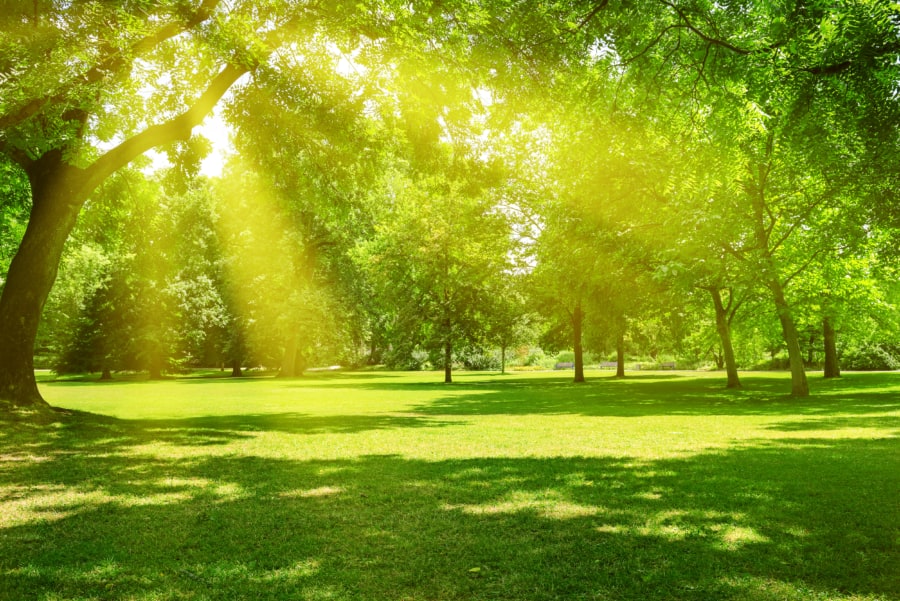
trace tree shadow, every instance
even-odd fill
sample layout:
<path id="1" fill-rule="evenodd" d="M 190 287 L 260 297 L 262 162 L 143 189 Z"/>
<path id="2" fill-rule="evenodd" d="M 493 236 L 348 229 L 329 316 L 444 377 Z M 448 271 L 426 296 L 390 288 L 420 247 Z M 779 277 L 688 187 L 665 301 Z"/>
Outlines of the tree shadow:
<path id="1" fill-rule="evenodd" d="M 342 415 L 327 416 L 292 413 L 245 414 L 164 419 L 125 419 L 67 409 L 60 412 L 49 422 L 31 423 L 0 419 L 0 430 L 17 431 L 21 435 L 37 435 L 41 442 L 30 442 L 32 449 L 41 446 L 70 451 L 89 448 L 106 452 L 120 452 L 124 447 L 155 443 L 161 443 L 193 447 L 223 445 L 237 441 L 250 439 L 260 433 L 270 432 L 294 435 L 350 434 L 368 431 L 408 428 L 438 428 L 458 424 L 460 420 L 443 420 L 425 416 L 392 414 Z M 49 427 L 55 435 L 51 437 L 38 435 L 40 431 Z"/>
<path id="2" fill-rule="evenodd" d="M 838 382 L 820 380 L 812 381 L 814 400 L 792 398 L 784 393 L 785 380 L 763 376 L 744 377 L 744 388 L 733 390 L 724 388 L 723 383 L 709 378 L 698 378 L 685 375 L 661 376 L 648 375 L 618 379 L 611 377 L 591 379 L 581 385 L 560 379 L 483 381 L 460 384 L 440 397 L 416 407 L 415 412 L 425 415 L 499 415 L 570 414 L 590 416 L 639 417 L 658 415 L 827 415 L 835 413 L 866 414 L 900 410 L 896 384 L 887 384 L 883 376 L 878 382 L 863 375 Z M 416 383 L 414 389 L 436 391 L 440 385 Z M 394 389 L 395 384 L 372 383 L 360 387 Z"/>
<path id="3" fill-rule="evenodd" d="M 739 599 L 757 601 L 789 599 L 899 598 L 898 561 L 900 462 L 896 439 L 797 439 L 769 440 L 686 458 L 639 461 L 613 457 L 481 458 L 429 461 L 393 455 L 368 455 L 351 459 L 299 461 L 267 457 L 208 454 L 202 445 L 186 457 L 131 453 L 141 441 L 161 436 L 156 428 L 139 426 L 112 440 L 99 430 L 77 432 L 82 442 L 59 445 L 59 428 L 5 433 L 0 440 L 0 501 L 10 510 L 0 522 L 0 599 L 60 598 L 259 599 L 647 599 Z"/>

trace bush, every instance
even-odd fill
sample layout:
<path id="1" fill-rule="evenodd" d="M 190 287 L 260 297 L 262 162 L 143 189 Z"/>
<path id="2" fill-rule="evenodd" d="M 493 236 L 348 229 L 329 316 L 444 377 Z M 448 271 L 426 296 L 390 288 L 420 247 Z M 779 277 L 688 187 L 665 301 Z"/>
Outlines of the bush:
<path id="1" fill-rule="evenodd" d="M 430 368 L 429 356 L 427 352 L 418 348 L 411 349 L 392 349 L 385 353 L 384 361 L 386 366 L 390 369 L 404 371 L 422 371 Z"/>
<path id="2" fill-rule="evenodd" d="M 529 352 L 522 364 L 523 366 L 536 367 L 541 367 L 546 358 L 547 358 L 544 352 L 541 348 L 532 348 Z"/>
<path id="3" fill-rule="evenodd" d="M 480 371 L 499 370 L 501 366 L 500 355 L 498 351 L 488 351 L 478 348 L 467 348 L 456 354 L 455 361 L 462 364 L 466 370 Z"/>
<path id="4" fill-rule="evenodd" d="M 866 343 L 859 347 L 846 349 L 841 357 L 840 364 L 843 369 L 852 370 L 895 370 L 900 368 L 900 349 L 894 345 L 877 343 Z"/>

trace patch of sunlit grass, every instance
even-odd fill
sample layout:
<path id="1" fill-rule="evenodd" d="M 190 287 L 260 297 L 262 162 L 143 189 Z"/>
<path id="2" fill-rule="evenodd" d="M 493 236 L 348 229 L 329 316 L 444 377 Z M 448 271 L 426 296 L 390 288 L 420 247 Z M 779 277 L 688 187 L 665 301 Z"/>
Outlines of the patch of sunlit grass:
<path id="1" fill-rule="evenodd" d="M 644 373 L 619 381 L 600 374 L 577 387 L 555 372 L 497 378 L 489 374 L 459 374 L 458 383 L 445 387 L 436 373 L 321 374 L 300 379 L 176 379 L 159 382 L 42 382 L 42 390 L 51 403 L 76 411 L 50 424 L 11 422 L 0 427 L 0 600 L 39 599 L 225 599 L 444 600 L 479 599 L 702 599 L 871 601 L 900 598 L 900 511 L 895 498 L 900 486 L 900 387 L 893 374 L 848 374 L 837 383 L 813 379 L 813 399 L 789 400 L 784 375 L 747 374 L 744 391 L 724 391 L 720 374 Z"/>

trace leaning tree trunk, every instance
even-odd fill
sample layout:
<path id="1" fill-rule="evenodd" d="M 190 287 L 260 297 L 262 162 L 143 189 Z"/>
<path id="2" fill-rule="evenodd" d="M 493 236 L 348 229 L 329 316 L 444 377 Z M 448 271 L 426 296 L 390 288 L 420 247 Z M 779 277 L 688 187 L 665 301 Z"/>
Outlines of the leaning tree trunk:
<path id="1" fill-rule="evenodd" d="M 830 317 L 826 315 L 823 319 L 823 332 L 825 359 L 824 362 L 824 378 L 835 378 L 840 377 L 840 369 L 836 346 L 836 334 L 833 322 Z"/>
<path id="2" fill-rule="evenodd" d="M 74 226 L 79 211 L 84 201 L 79 189 L 84 182 L 74 168 L 61 165 L 59 157 L 49 155 L 36 163 L 30 173 L 33 203 L 30 218 L 20 246 L 10 265 L 0 300 L 0 399 L 18 407 L 44 407 L 48 406 L 39 393 L 35 379 L 33 361 L 34 344 L 42 311 L 56 277 L 65 242 Z"/>
<path id="3" fill-rule="evenodd" d="M 782 327 L 783 336 L 788 349 L 789 361 L 791 371 L 792 383 L 791 397 L 809 397 L 809 388 L 801 349 L 799 341 L 799 334 L 796 328 L 789 305 L 786 300 L 781 283 L 774 279 L 767 283 L 773 295 L 777 313 Z"/>
<path id="4" fill-rule="evenodd" d="M 771 163 L 764 162 L 757 165 L 758 172 L 751 188 L 751 199 L 753 211 L 753 224 L 757 247 L 762 253 L 761 275 L 763 281 L 772 294 L 777 314 L 782 327 L 783 337 L 788 349 L 792 381 L 792 397 L 809 397 L 809 388 L 805 372 L 805 367 L 799 340 L 799 335 L 784 293 L 784 287 L 779 279 L 778 271 L 770 247 L 771 228 L 766 226 L 770 211 L 766 203 L 765 194 Z M 766 148 L 767 158 L 772 156 L 774 145 L 774 134 L 770 132 Z"/>
<path id="5" fill-rule="evenodd" d="M 50 150 L 37 159 L 20 160 L 30 181 L 32 197 L 32 210 L 24 237 L 11 263 L 0 299 L 0 400 L 14 407 L 47 407 L 37 388 L 33 367 L 34 344 L 42 311 L 56 277 L 65 242 L 87 197 L 113 173 L 150 149 L 182 139 L 189 139 L 193 128 L 198 125 L 235 81 L 250 69 L 246 66 L 226 65 L 209 83 L 206 89 L 187 110 L 162 123 L 150 126 L 102 155 L 86 168 L 74 167 L 64 162 L 62 150 Z"/>
<path id="6" fill-rule="evenodd" d="M 711 287 L 709 291 L 713 299 L 714 305 L 717 331 L 722 347 L 727 377 L 726 388 L 740 388 L 741 386 L 738 374 L 728 319 L 727 311 L 724 306 L 721 295 L 721 291 L 717 288 Z"/>
<path id="7" fill-rule="evenodd" d="M 574 382 L 577 383 L 585 382 L 583 358 L 582 330 L 583 320 L 583 314 L 580 299 L 576 304 L 572 315 L 573 331 L 574 363 Z"/>

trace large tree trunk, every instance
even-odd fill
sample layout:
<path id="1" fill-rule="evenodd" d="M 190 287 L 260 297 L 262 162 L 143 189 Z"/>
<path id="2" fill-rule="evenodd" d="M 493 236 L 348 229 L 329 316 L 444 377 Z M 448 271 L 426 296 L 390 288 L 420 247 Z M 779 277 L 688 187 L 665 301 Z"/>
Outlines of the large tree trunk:
<path id="1" fill-rule="evenodd" d="M 51 153 L 35 163 L 28 174 L 31 181 L 33 204 L 29 221 L 20 246 L 10 265 L 0 300 L 0 399 L 18 407 L 47 407 L 37 388 L 33 364 L 34 345 L 43 308 L 55 280 L 66 239 L 73 228 L 84 199 L 79 189 L 84 182 L 74 168 L 62 165 L 58 154 Z"/>
<path id="2" fill-rule="evenodd" d="M 792 380 L 792 388 L 791 395 L 795 397 L 809 397 L 809 388 L 801 349 L 799 341 L 799 335 L 791 313 L 790 307 L 785 298 L 783 288 L 777 280 L 773 279 L 767 285 L 772 291 L 777 313 L 782 327 L 783 336 L 788 349 L 789 358 Z"/>
<path id="3" fill-rule="evenodd" d="M 444 343 L 444 383 L 452 383 L 452 345 L 449 340 Z"/>
<path id="4" fill-rule="evenodd" d="M 189 139 L 192 130 L 210 112 L 217 101 L 248 68 L 228 65 L 211 80 L 207 88 L 186 111 L 161 124 L 151 126 L 103 154 L 90 166 L 83 169 L 65 164 L 61 150 L 49 151 L 36 160 L 23 158 L 19 161 L 28 175 L 32 194 L 32 211 L 22 242 L 11 263 L 0 299 L 0 402 L 16 407 L 47 407 L 37 388 L 33 367 L 34 344 L 43 307 L 54 283 L 65 242 L 87 197 L 113 173 L 149 149 L 181 139 Z"/>
<path id="5" fill-rule="evenodd" d="M 578 383 L 585 382 L 583 359 L 582 330 L 583 316 L 580 299 L 576 304 L 572 315 L 573 331 L 574 363 L 574 382 Z"/>
<path id="6" fill-rule="evenodd" d="M 836 334 L 833 322 L 827 314 L 823 319 L 823 333 L 825 358 L 824 363 L 824 378 L 835 378 L 840 377 L 840 370 L 836 347 Z"/>
<path id="7" fill-rule="evenodd" d="M 149 380 L 161 380 L 163 377 L 163 361 L 162 354 L 159 349 L 153 349 L 148 361 Z"/>
<path id="8" fill-rule="evenodd" d="M 741 387 L 737 369 L 734 351 L 730 333 L 730 326 L 726 309 L 722 301 L 721 292 L 718 288 L 712 287 L 709 291 L 713 299 L 715 311 L 716 325 L 717 332 L 721 343 L 724 357 L 724 361 L 727 377 L 726 388 L 737 388 Z"/>
<path id="9" fill-rule="evenodd" d="M 232 362 L 232 368 L 231 377 L 241 377 L 243 376 L 240 359 L 233 359 Z"/>

